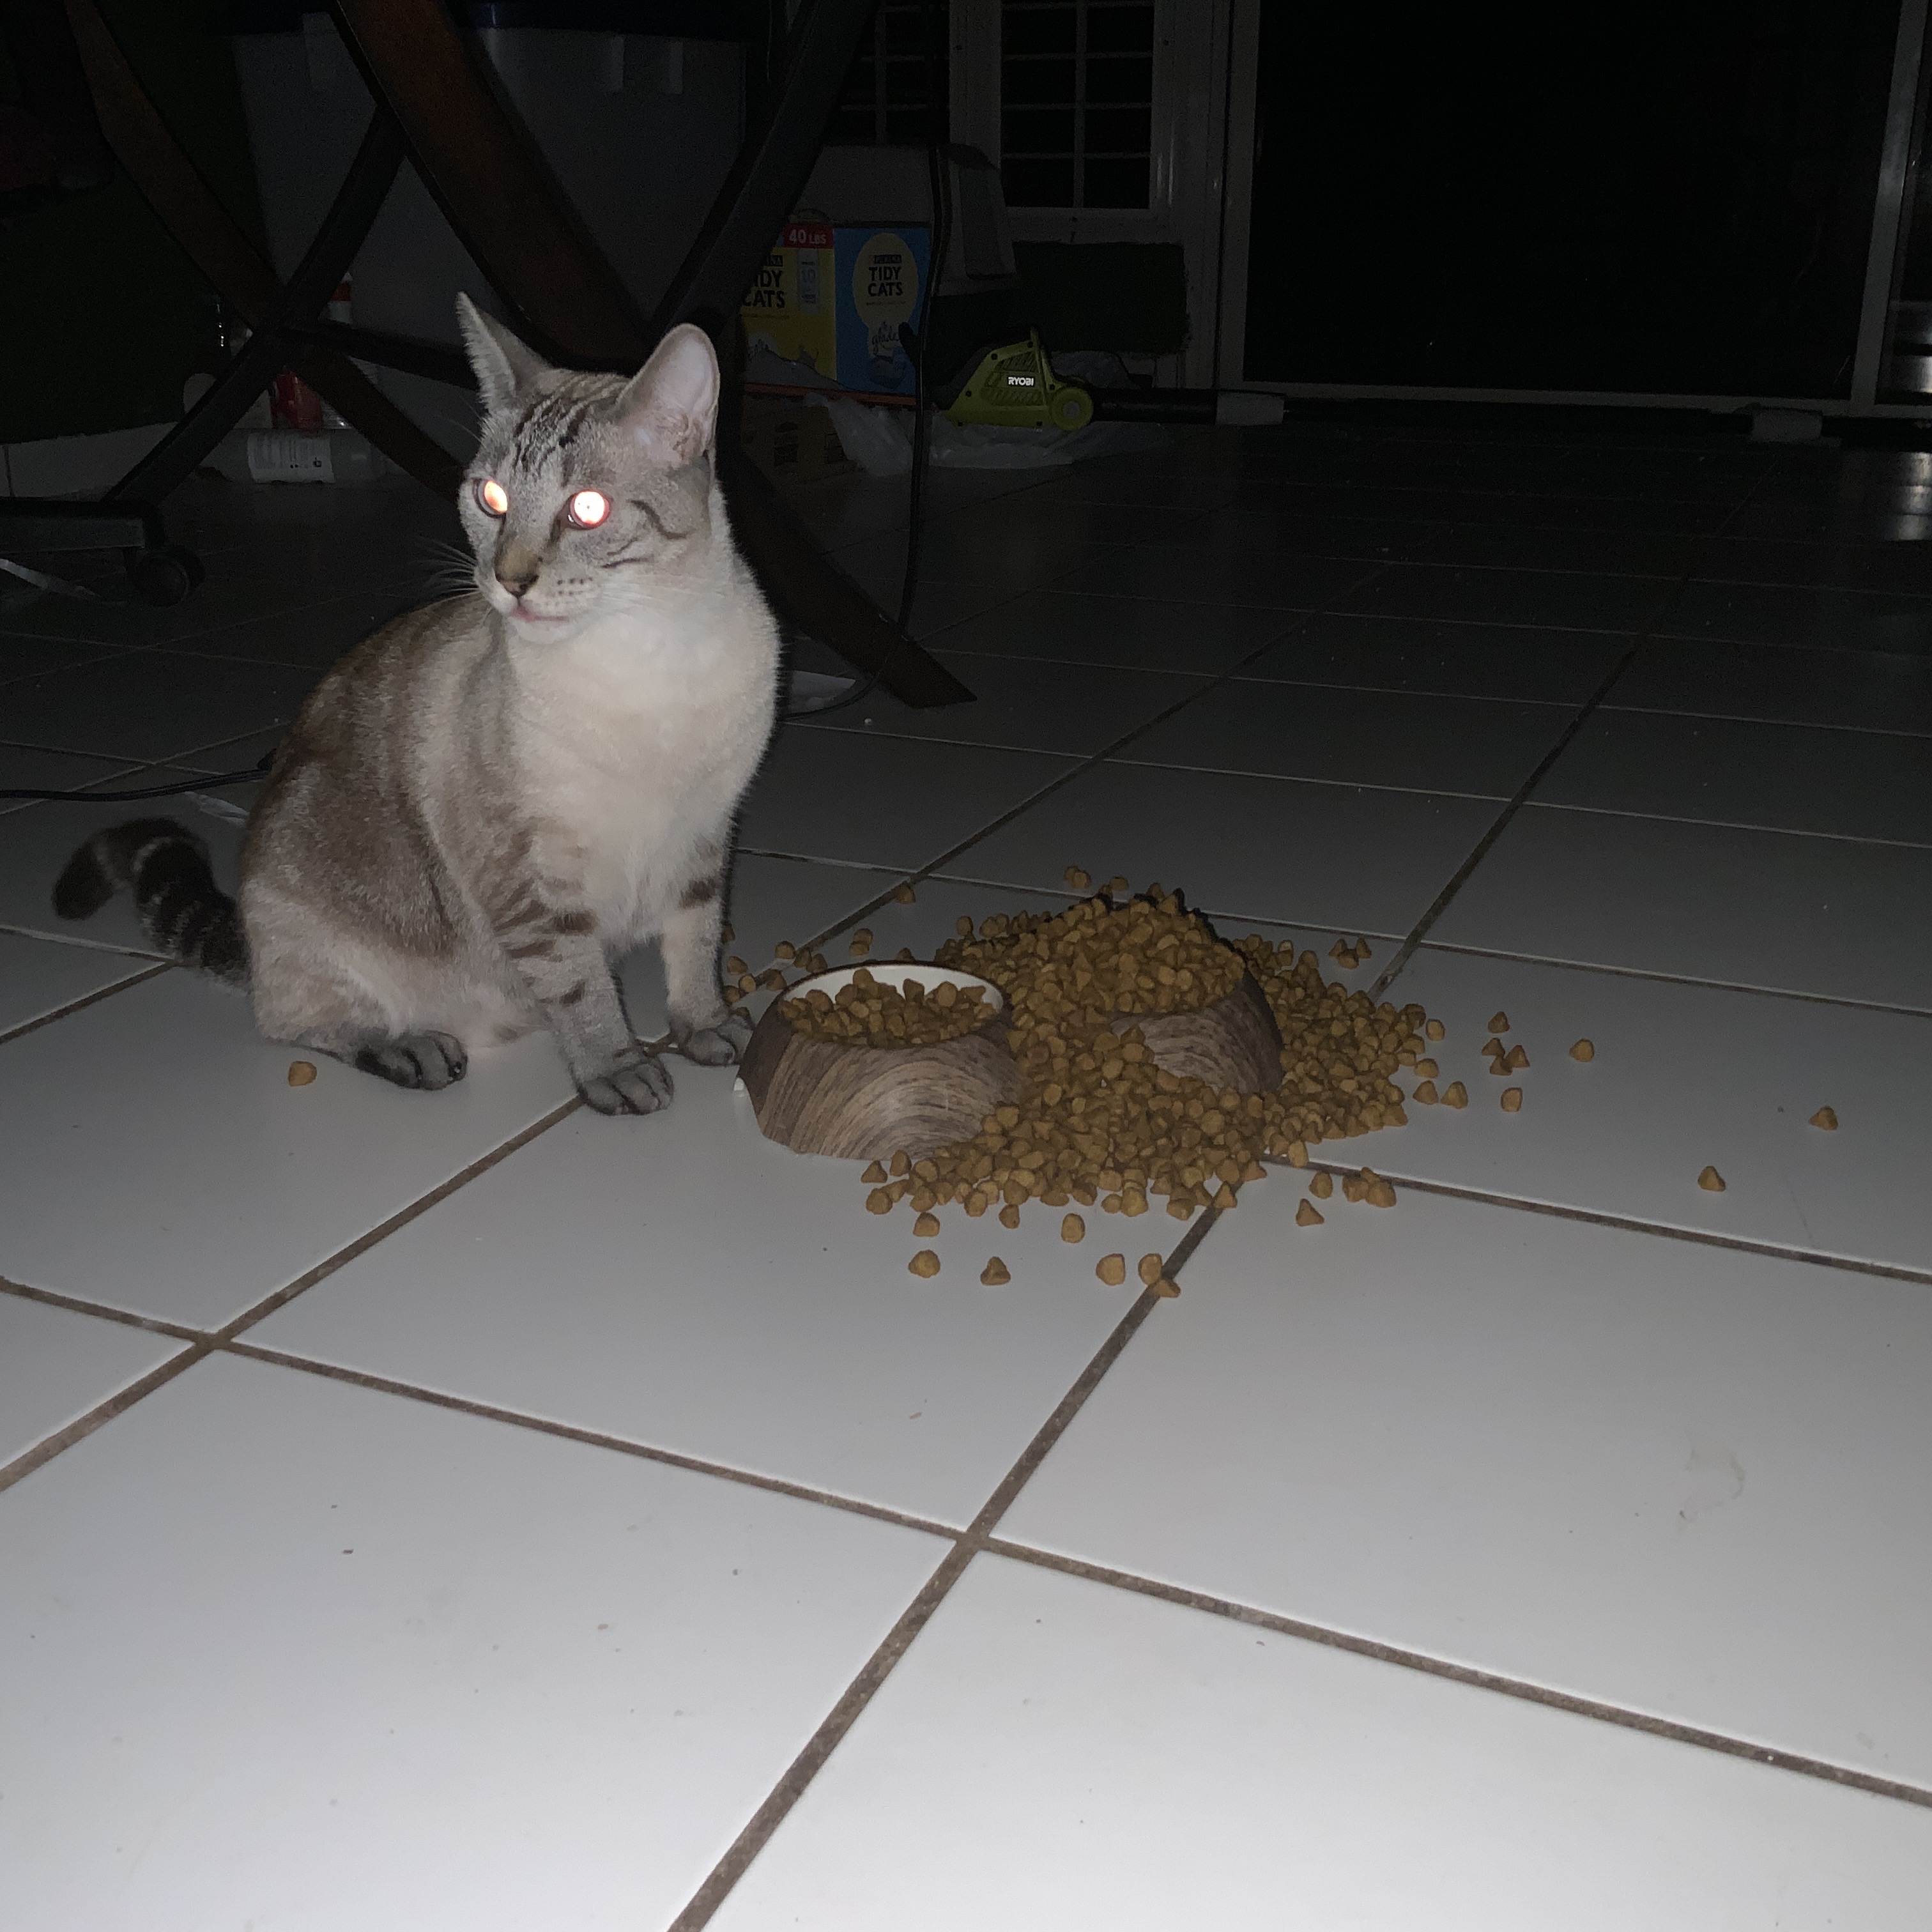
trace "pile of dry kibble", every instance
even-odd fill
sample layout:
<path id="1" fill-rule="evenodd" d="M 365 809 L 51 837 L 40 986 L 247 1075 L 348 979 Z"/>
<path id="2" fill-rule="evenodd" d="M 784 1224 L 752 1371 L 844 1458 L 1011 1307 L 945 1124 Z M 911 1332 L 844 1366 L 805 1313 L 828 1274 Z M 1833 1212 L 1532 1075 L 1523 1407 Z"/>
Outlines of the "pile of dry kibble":
<path id="1" fill-rule="evenodd" d="M 868 1208 L 884 1214 L 903 1200 L 921 1219 L 916 1232 L 937 1232 L 936 1210 L 950 1202 L 975 1218 L 996 1209 L 1004 1225 L 1016 1227 L 1022 1204 L 1078 1204 L 1133 1218 L 1159 1198 L 1178 1220 L 1206 1205 L 1234 1206 L 1242 1184 L 1262 1177 L 1264 1156 L 1304 1165 L 1310 1143 L 1359 1136 L 1406 1120 L 1401 1093 L 1389 1077 L 1402 1065 L 1433 1077 L 1426 1042 L 1442 1034 L 1417 1005 L 1399 1008 L 1322 980 L 1316 956 L 1254 937 L 1230 946 L 1159 888 L 1121 904 L 1096 896 L 1060 913 L 994 916 L 943 946 L 936 962 L 989 980 L 1009 1001 L 1009 1036 L 1026 1083 L 1019 1101 L 986 1117 L 979 1134 L 914 1162 L 902 1155 L 866 1170 Z M 1138 1025 L 1114 1030 L 1116 1016 L 1198 1010 L 1232 992 L 1245 968 L 1258 980 L 1285 1042 L 1280 1092 L 1244 1095 L 1156 1067 Z M 1388 1184 L 1370 1176 L 1363 1197 L 1382 1205 Z M 1062 1233 L 1076 1240 L 1086 1232 L 1080 1216 L 1066 1216 Z"/>
<path id="2" fill-rule="evenodd" d="M 795 1029 L 808 1040 L 879 1047 L 902 1047 L 935 1044 L 970 1032 L 988 1020 L 990 1012 L 982 986 L 944 983 L 930 991 L 918 980 L 908 976 L 896 987 L 861 966 L 834 996 L 818 988 L 780 1002 L 781 1010 Z"/>

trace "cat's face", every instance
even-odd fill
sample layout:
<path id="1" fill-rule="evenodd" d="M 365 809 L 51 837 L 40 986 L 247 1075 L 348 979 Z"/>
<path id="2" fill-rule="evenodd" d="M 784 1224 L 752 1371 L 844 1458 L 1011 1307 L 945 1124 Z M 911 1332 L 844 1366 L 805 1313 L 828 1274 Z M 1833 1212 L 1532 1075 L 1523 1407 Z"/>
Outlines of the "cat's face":
<path id="1" fill-rule="evenodd" d="M 460 298 L 459 309 L 488 410 L 478 452 L 466 474 L 460 508 L 476 560 L 478 587 L 521 640 L 562 640 L 593 621 L 661 597 L 709 551 L 711 454 L 718 391 L 717 364 L 708 338 L 694 328 L 674 330 L 632 380 L 554 370 Z"/>

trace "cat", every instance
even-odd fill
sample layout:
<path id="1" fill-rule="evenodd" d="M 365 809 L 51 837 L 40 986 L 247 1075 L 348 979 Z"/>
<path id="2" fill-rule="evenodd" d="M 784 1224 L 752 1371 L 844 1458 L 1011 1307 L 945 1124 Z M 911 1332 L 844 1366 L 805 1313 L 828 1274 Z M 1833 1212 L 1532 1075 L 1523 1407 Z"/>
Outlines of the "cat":
<path id="1" fill-rule="evenodd" d="M 150 942 L 169 958 L 248 989 L 262 1034 L 334 1057 L 404 1088 L 440 1090 L 464 1076 L 471 1051 L 548 1024 L 584 1100 L 602 1113 L 650 1113 L 672 1098 L 670 1074 L 630 1033 L 609 961 L 651 937 L 663 954 L 672 1043 L 694 1062 L 722 1066 L 739 1058 L 751 1028 L 722 998 L 716 968 L 733 820 L 773 729 L 779 645 L 772 615 L 733 542 L 714 469 L 720 369 L 709 338 L 690 325 L 672 330 L 632 379 L 555 368 L 460 296 L 458 315 L 485 406 L 480 443 L 460 492 L 477 590 L 394 619 L 341 659 L 312 692 L 281 746 L 244 836 L 238 904 L 218 889 L 201 840 L 171 820 L 142 820 L 98 833 L 74 855 L 54 889 L 58 913 L 83 919 L 128 886 Z"/>

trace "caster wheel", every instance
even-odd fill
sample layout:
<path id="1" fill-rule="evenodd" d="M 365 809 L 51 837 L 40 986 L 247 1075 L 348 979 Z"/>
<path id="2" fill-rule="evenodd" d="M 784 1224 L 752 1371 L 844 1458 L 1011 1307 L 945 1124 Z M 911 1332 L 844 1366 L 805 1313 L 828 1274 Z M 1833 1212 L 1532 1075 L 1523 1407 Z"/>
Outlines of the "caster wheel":
<path id="1" fill-rule="evenodd" d="M 137 596 L 145 602 L 158 607 L 170 607 L 181 602 L 204 580 L 205 572 L 199 559 L 190 550 L 179 546 L 170 545 L 134 554 L 126 566 L 127 574 Z"/>
<path id="2" fill-rule="evenodd" d="M 1083 387 L 1069 386 L 1056 389 L 1052 396 L 1048 412 L 1055 428 L 1070 433 L 1084 427 L 1093 419 L 1094 404 L 1090 394 Z"/>

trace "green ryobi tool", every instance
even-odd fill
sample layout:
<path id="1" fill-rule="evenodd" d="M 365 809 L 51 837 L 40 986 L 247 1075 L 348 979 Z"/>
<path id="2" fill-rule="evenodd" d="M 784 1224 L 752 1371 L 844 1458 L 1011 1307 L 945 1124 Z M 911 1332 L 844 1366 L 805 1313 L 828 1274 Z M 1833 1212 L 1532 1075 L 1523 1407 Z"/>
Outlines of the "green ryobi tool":
<path id="1" fill-rule="evenodd" d="M 1094 417 L 1094 400 L 1086 387 L 1056 378 L 1038 332 L 1034 329 L 1026 340 L 985 351 L 945 412 L 955 424 L 1074 430 L 1085 427 Z"/>

